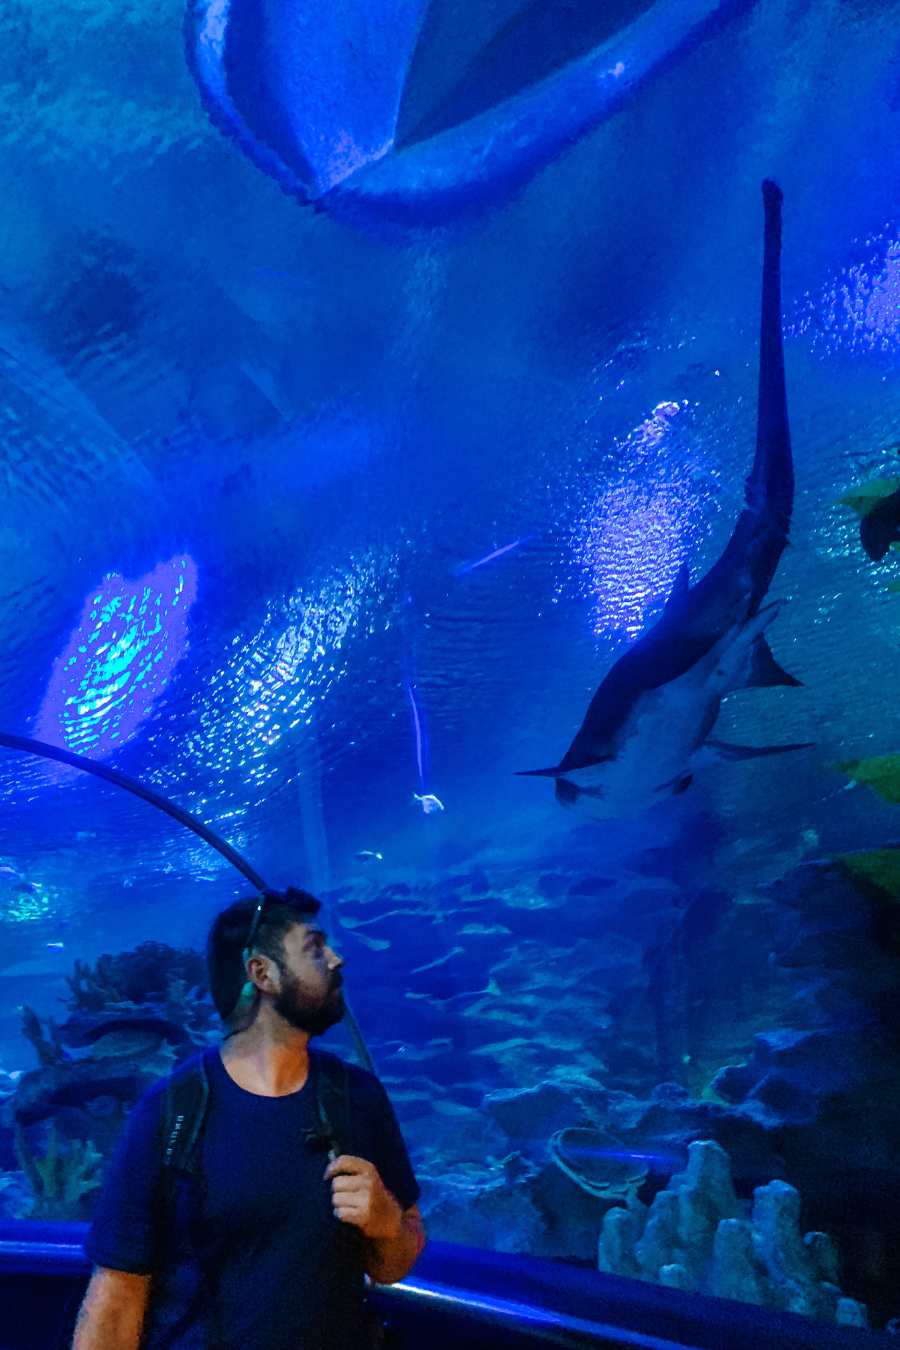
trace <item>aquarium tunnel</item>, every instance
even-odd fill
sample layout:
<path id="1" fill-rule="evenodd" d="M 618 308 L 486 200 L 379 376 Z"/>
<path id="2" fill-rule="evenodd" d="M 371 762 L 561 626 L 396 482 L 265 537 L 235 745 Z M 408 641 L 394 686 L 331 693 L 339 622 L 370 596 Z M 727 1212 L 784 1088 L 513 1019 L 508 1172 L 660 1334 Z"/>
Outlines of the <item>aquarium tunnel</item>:
<path id="1" fill-rule="evenodd" d="M 0 1350 L 343 1350 L 552 1345 L 714 1350 L 890 1346 L 900 1322 L 900 0 L 3 0 L 0 25 Z"/>

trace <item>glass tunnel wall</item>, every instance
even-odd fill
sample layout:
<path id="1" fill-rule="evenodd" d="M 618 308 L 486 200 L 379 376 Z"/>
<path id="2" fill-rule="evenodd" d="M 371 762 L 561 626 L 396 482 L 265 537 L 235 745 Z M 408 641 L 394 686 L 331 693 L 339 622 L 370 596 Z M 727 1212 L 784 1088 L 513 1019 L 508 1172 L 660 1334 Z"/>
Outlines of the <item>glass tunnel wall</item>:
<path id="1" fill-rule="evenodd" d="M 900 4 L 787 0 L 683 6 L 620 3 L 578 25 L 544 5 L 434 3 L 409 32 L 385 20 L 377 43 L 355 6 L 306 6 L 313 80 L 292 86 L 291 53 L 238 31 L 223 59 L 175 4 L 8 0 L 2 11 L 0 309 L 0 730 L 60 746 L 134 776 L 214 827 L 274 885 L 301 884 L 323 895 L 354 1011 L 409 1141 L 432 1237 L 562 1261 L 843 1322 L 883 1326 L 898 1314 L 900 1051 L 889 1009 L 900 974 L 900 712 L 894 686 L 899 640 L 900 227 L 897 210 Z M 219 1034 L 200 955 L 212 916 L 248 887 L 211 848 L 143 802 L 67 767 L 0 748 L 0 1205 L 6 1217 L 84 1219 L 127 1110 L 152 1081 Z M 754 480 L 740 531 L 756 436 L 764 177 L 783 189 L 783 332 L 795 486 L 789 548 L 760 535 L 776 479 Z M 334 56 L 343 23 L 372 72 L 370 107 Z M 342 1028 L 325 1042 L 353 1054 Z"/>

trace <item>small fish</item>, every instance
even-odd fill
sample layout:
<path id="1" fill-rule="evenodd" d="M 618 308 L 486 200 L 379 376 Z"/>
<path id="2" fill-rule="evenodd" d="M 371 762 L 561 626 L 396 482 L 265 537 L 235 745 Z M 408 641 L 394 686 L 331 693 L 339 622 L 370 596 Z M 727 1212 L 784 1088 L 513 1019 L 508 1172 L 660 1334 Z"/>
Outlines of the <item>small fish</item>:
<path id="1" fill-rule="evenodd" d="M 498 548 L 486 555 L 476 560 L 462 563 L 453 569 L 453 574 L 458 577 L 465 575 L 488 563 L 513 551 L 532 539 L 532 534 L 517 539 L 506 545 Z"/>
<path id="2" fill-rule="evenodd" d="M 421 805 L 423 811 L 426 815 L 438 812 L 443 812 L 445 808 L 442 802 L 432 793 L 424 794 L 413 793 L 413 799 Z"/>
<path id="3" fill-rule="evenodd" d="M 57 951 L 61 951 L 65 949 L 65 944 L 61 940 L 56 942 L 49 942 L 45 944 L 47 950 Z"/>
<path id="4" fill-rule="evenodd" d="M 358 860 L 366 862 L 383 861 L 383 854 L 378 851 L 364 849 L 355 853 L 354 857 Z"/>

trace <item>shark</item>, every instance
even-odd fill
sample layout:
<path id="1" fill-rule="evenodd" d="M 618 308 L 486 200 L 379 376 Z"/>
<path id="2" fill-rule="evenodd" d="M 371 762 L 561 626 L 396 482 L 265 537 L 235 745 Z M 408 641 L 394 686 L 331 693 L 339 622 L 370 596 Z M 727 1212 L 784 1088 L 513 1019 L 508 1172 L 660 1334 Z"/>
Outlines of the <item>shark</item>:
<path id="1" fill-rule="evenodd" d="M 616 661 L 596 691 L 577 734 L 557 766 L 520 773 L 555 780 L 556 799 L 565 807 L 577 806 L 600 818 L 636 815 L 690 787 L 697 769 L 718 761 L 736 761 L 802 750 L 811 742 L 758 747 L 732 745 L 711 736 L 725 695 L 736 690 L 801 684 L 778 664 L 766 635 L 783 602 L 763 604 L 788 540 L 794 494 L 794 475 L 787 402 L 781 318 L 782 191 L 768 179 L 763 182 L 764 236 L 756 449 L 752 469 L 745 485 L 745 503 L 724 551 L 706 575 L 692 585 L 687 564 L 681 568 L 660 619 Z"/>

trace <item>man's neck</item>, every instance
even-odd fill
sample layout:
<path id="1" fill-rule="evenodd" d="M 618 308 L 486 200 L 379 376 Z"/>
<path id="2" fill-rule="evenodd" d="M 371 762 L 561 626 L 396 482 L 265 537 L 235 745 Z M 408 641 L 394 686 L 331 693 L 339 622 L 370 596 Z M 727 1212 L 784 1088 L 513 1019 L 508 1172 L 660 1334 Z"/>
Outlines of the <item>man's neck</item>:
<path id="1" fill-rule="evenodd" d="M 307 1081 L 309 1066 L 308 1033 L 289 1027 L 271 1025 L 257 1017 L 253 1025 L 245 1031 L 237 1033 L 224 1042 L 221 1049 L 222 1060 L 228 1074 L 237 1085 L 254 1094 L 273 1097 L 283 1096 L 299 1091 Z"/>

